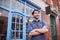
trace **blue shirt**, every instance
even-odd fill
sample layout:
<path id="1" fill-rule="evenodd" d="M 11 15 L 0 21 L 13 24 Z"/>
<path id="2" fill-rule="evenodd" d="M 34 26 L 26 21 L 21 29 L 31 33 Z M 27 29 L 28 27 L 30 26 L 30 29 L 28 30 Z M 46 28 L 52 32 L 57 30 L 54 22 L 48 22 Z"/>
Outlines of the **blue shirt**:
<path id="1" fill-rule="evenodd" d="M 34 20 L 31 22 L 29 22 L 28 27 L 28 32 L 30 32 L 34 29 L 38 29 L 44 27 L 42 26 L 46 26 L 46 28 L 48 28 L 45 22 L 42 22 L 38 20 L 39 21 Z M 44 33 L 40 33 L 42 34 L 36 35 L 31 37 L 31 40 L 45 40 L 45 38 Z"/>

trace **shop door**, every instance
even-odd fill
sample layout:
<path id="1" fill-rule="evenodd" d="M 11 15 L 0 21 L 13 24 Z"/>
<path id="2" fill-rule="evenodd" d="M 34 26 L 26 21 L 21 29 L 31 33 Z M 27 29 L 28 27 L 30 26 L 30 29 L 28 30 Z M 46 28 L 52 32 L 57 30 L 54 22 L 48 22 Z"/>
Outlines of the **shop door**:
<path id="1" fill-rule="evenodd" d="M 13 12 L 9 14 L 8 20 L 8 24 L 7 35 L 7 40 L 26 40 L 26 23 L 25 19 L 26 21 L 26 16 L 21 13 L 15 12 Z"/>
<path id="2" fill-rule="evenodd" d="M 52 40 L 57 40 L 56 37 L 56 31 L 55 20 L 54 16 L 51 15 L 50 17 L 51 25 L 51 30 L 52 36 Z"/>

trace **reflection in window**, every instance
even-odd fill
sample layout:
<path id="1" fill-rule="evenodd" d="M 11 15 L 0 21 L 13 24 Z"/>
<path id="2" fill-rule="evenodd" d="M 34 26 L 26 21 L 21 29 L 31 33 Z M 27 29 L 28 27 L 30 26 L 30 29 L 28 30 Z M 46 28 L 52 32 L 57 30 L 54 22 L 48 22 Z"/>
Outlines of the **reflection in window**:
<path id="1" fill-rule="evenodd" d="M 23 37 L 23 32 L 20 32 L 20 39 L 24 38 Z"/>
<path id="2" fill-rule="evenodd" d="M 26 8 L 26 14 L 29 14 L 29 9 L 27 5 Z"/>
<path id="3" fill-rule="evenodd" d="M 19 32 L 16 32 L 16 39 L 18 39 L 20 35 L 19 36 Z"/>
<path id="4" fill-rule="evenodd" d="M 23 32 L 18 33 L 20 32 L 10 32 L 12 33 L 11 36 L 11 40 L 16 38 L 17 39 L 23 39 Z"/>
<path id="5" fill-rule="evenodd" d="M 10 0 L 4 0 L 4 3 L 3 5 L 8 8 L 10 8 Z M 2 0 L 2 1 L 3 1 L 3 0 Z"/>
<path id="6" fill-rule="evenodd" d="M 15 23 L 12 23 L 12 30 L 15 30 Z"/>
<path id="7" fill-rule="evenodd" d="M 26 6 L 26 14 L 31 15 L 31 14 L 34 9 L 32 7 Z"/>
<path id="8" fill-rule="evenodd" d="M 34 9 L 32 7 L 30 11 L 31 14 L 31 16 Z"/>
<path id="9" fill-rule="evenodd" d="M 16 24 L 16 30 L 19 30 L 19 24 Z"/>
<path id="10" fill-rule="evenodd" d="M 18 14 L 13 14 L 12 19 L 12 30 L 11 39 L 15 39 L 13 38 L 19 39 L 17 38 L 22 39 L 23 35 L 23 30 L 22 32 L 23 28 L 23 16 L 21 16 Z"/>
<path id="11" fill-rule="evenodd" d="M 20 29 L 22 32 L 23 28 L 23 24 L 20 24 Z"/>
<path id="12" fill-rule="evenodd" d="M 16 5 L 17 1 L 16 3 L 16 0 L 12 0 L 12 8 L 13 10 L 17 10 Z M 18 4 L 17 3 L 17 5 L 18 5 Z"/>
<path id="13" fill-rule="evenodd" d="M 19 23 L 19 18 L 16 18 L 16 23 L 20 24 Z"/>
<path id="14" fill-rule="evenodd" d="M 24 13 L 24 4 L 22 2 L 21 5 L 20 11 L 23 13 Z"/>
<path id="15" fill-rule="evenodd" d="M 15 17 L 13 17 L 12 20 L 12 22 L 15 22 Z"/>

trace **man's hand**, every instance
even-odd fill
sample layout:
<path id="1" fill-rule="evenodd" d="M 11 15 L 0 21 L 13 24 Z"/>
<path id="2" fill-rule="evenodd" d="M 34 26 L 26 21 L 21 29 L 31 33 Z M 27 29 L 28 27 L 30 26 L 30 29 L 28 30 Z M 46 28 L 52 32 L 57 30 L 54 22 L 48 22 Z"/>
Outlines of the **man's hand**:
<path id="1" fill-rule="evenodd" d="M 45 26 L 42 28 L 33 30 L 36 32 L 41 33 L 49 32 L 48 31 L 48 30 Z"/>
<path id="2" fill-rule="evenodd" d="M 28 34 L 32 36 L 33 35 L 39 35 L 37 34 L 48 32 L 48 30 L 45 26 L 42 28 L 32 30 L 32 31 Z"/>
<path id="3" fill-rule="evenodd" d="M 32 30 L 29 34 L 31 36 L 35 35 L 39 35 L 41 33 L 37 31 L 40 29 L 36 29 Z"/>
<path id="4" fill-rule="evenodd" d="M 48 32 L 48 29 L 44 26 L 42 29 L 44 32 Z"/>
<path id="5" fill-rule="evenodd" d="M 48 32 L 48 30 L 44 25 L 44 27 L 37 30 L 37 32 L 43 33 Z"/>

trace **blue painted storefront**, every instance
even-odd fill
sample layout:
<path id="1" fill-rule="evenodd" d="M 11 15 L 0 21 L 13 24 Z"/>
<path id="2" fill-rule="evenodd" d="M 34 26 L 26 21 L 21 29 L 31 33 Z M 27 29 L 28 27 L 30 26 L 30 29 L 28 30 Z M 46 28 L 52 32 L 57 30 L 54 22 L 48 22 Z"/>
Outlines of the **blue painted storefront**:
<path id="1" fill-rule="evenodd" d="M 10 5 L 9 8 L 5 6 L 4 5 L 5 0 L 2 0 L 2 3 L 0 4 L 0 8 L 9 12 L 8 17 L 8 23 L 7 28 L 8 26 L 7 31 L 7 35 L 6 40 L 11 40 L 11 35 L 14 31 L 14 40 L 16 40 L 16 31 L 18 34 L 19 35 L 20 35 L 20 32 L 22 32 L 23 35 L 22 36 L 24 37 L 20 38 L 20 36 L 19 36 L 18 36 L 17 40 L 26 40 L 26 18 L 27 16 L 31 16 L 29 11 L 28 15 L 26 12 L 26 6 L 30 7 L 34 9 L 37 9 L 41 11 L 41 8 L 39 7 L 27 0 L 15 0 L 16 2 L 16 9 L 18 6 L 17 7 L 17 2 L 18 2 L 22 4 L 24 4 L 24 14 L 23 12 L 12 9 L 12 3 L 13 5 L 12 1 L 14 0 L 8 0 L 10 1 Z M 23 23 L 19 22 L 21 21 L 16 22 L 17 19 L 16 18 L 18 18 L 18 16 L 21 17 L 23 17 Z M 19 28 L 18 30 L 16 30 L 16 24 L 17 24 L 22 24 L 23 26 L 22 25 L 23 29 L 21 30 L 20 30 L 20 25 L 18 26 Z M 17 15 L 13 18 L 15 18 L 15 20 L 14 22 L 12 21 L 13 19 L 12 20 L 13 16 L 13 15 Z M 13 31 L 12 26 L 13 24 L 11 23 L 14 23 L 15 24 L 14 27 L 15 27 Z M 23 10 L 21 8 L 23 7 L 20 6 L 20 10 Z M 42 19 L 41 16 L 40 18 Z"/>

